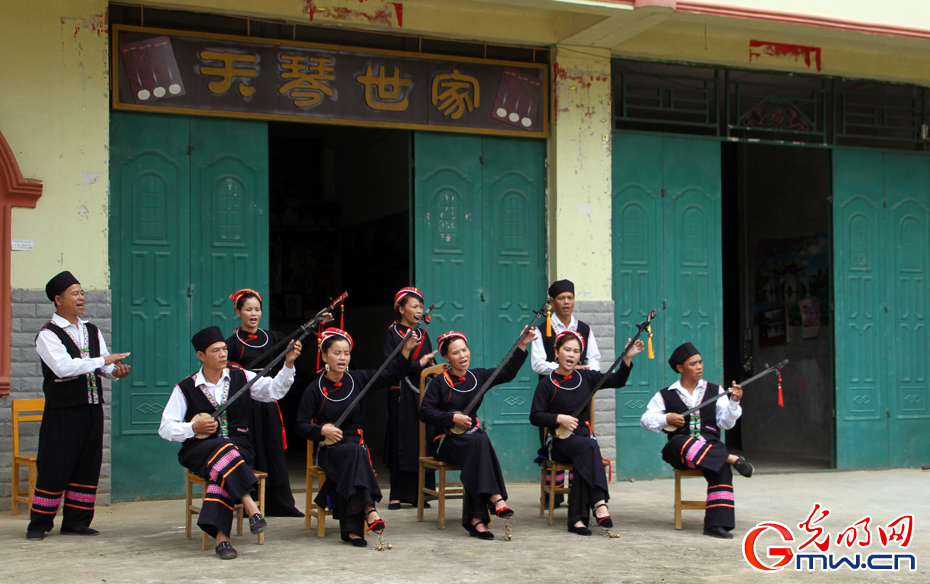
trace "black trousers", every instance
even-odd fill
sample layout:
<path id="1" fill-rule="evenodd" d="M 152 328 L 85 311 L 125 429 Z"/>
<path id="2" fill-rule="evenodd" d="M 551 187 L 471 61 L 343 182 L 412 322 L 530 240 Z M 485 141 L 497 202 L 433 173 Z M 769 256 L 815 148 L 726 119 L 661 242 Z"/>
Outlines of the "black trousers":
<path id="1" fill-rule="evenodd" d="M 96 496 L 102 459 L 103 431 L 103 408 L 101 404 L 87 404 L 73 407 L 53 408 L 46 406 L 40 428 L 37 461 L 37 478 L 27 531 L 52 531 L 59 506 L 63 498 L 62 528 L 70 529 L 89 526 L 93 519 Z"/>
<path id="2" fill-rule="evenodd" d="M 721 527 L 731 531 L 735 526 L 735 504 L 732 469 L 727 460 L 729 454 L 725 445 L 712 436 L 703 436 L 698 439 L 685 434 L 676 434 L 671 437 L 663 449 L 663 459 L 673 467 L 680 470 L 699 468 L 708 484 L 704 528 Z"/>

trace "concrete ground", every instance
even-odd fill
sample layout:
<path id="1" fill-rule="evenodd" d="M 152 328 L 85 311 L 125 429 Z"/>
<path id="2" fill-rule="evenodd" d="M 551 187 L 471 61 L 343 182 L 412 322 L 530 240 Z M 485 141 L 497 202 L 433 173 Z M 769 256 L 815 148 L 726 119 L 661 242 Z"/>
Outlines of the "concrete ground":
<path id="1" fill-rule="evenodd" d="M 515 510 L 512 541 L 483 541 L 469 537 L 456 520 L 461 502 L 451 501 L 445 530 L 437 530 L 435 503 L 423 523 L 417 523 L 415 509 L 383 511 L 391 550 L 375 551 L 376 537 L 369 537 L 369 548 L 359 550 L 341 542 L 336 525 L 330 520 L 325 538 L 317 538 L 315 528 L 305 532 L 303 519 L 270 518 L 265 545 L 259 546 L 254 535 L 232 536 L 240 558 L 221 562 L 211 551 L 200 550 L 199 531 L 193 540 L 185 540 L 183 505 L 181 500 L 125 503 L 99 508 L 93 526 L 102 532 L 96 537 L 61 536 L 55 530 L 42 541 L 27 541 L 24 536 L 28 519 L 24 506 L 18 516 L 0 512 L 0 582 L 30 583 L 267 582 L 475 583 L 498 582 L 672 583 L 685 582 L 849 582 L 930 581 L 930 498 L 926 494 L 930 472 L 908 469 L 873 471 L 760 474 L 750 479 L 736 476 L 737 525 L 733 541 L 702 536 L 702 511 L 685 511 L 684 530 L 675 531 L 672 510 L 673 482 L 667 479 L 611 484 L 611 510 L 620 538 L 606 539 L 597 528 L 591 538 L 566 532 L 564 507 L 557 510 L 553 527 L 538 517 L 538 484 L 510 485 L 510 504 Z M 797 570 L 792 565 L 776 573 L 763 574 L 750 567 L 742 555 L 742 537 L 759 522 L 778 521 L 794 532 L 794 550 L 809 536 L 797 526 L 809 516 L 815 502 L 832 512 L 819 525 L 833 537 L 832 553 L 839 555 L 905 552 L 916 556 L 916 570 L 901 572 L 841 569 L 837 572 Z M 915 527 L 909 549 L 881 548 L 877 529 L 908 513 L 914 516 Z M 838 534 L 865 516 L 871 516 L 872 547 L 852 550 L 835 544 Z M 683 481 L 685 498 L 703 499 L 703 479 L 689 477 Z M 771 566 L 763 548 L 783 543 L 770 532 L 759 539 L 760 559 Z M 496 519 L 491 530 L 500 536 L 504 522 Z M 302 506 L 304 494 L 294 494 Z"/>

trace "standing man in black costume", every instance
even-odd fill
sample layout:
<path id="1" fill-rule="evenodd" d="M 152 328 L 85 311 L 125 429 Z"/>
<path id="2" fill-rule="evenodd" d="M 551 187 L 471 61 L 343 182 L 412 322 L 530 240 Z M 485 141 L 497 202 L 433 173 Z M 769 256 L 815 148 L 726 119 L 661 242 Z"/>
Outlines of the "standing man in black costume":
<path id="1" fill-rule="evenodd" d="M 261 377 L 251 386 L 248 398 L 239 398 L 218 418 L 192 419 L 199 413 L 210 414 L 240 391 L 256 374 L 248 370 L 226 368 L 228 350 L 225 338 L 218 326 L 210 326 L 193 335 L 192 343 L 203 366 L 197 373 L 176 384 L 163 413 L 158 435 L 167 440 L 183 443 L 178 455 L 180 464 L 195 474 L 208 480 L 205 498 L 199 515 L 198 526 L 217 540 L 215 552 L 222 559 L 234 559 L 238 554 L 229 541 L 235 503 L 242 503 L 250 524 L 250 531 L 257 534 L 265 531 L 267 524 L 250 494 L 257 481 L 253 473 L 254 450 L 250 434 L 252 415 L 252 399 L 267 403 L 284 397 L 293 382 L 295 373 L 294 362 L 301 352 L 301 342 L 296 342 L 285 357 L 285 365 L 274 378 Z M 196 439 L 195 434 L 207 434 L 208 438 Z"/>
<path id="2" fill-rule="evenodd" d="M 547 319 L 547 323 L 539 325 L 537 335 L 531 346 L 531 368 L 542 379 L 559 367 L 554 348 L 555 337 L 560 333 L 569 330 L 578 332 L 584 340 L 584 347 L 579 364 L 575 369 L 600 371 L 601 356 L 594 336 L 590 326 L 574 317 L 573 312 L 575 300 L 573 282 L 565 279 L 554 282 L 548 289 L 548 295 L 555 311 L 555 318 Z"/>
<path id="3" fill-rule="evenodd" d="M 735 506 L 731 465 L 742 475 L 749 478 L 754 468 L 742 457 L 731 454 L 720 440 L 721 430 L 731 429 L 741 414 L 740 400 L 743 394 L 741 386 L 735 383 L 729 388 L 731 395 L 709 403 L 686 418 L 680 414 L 702 403 L 708 397 L 725 393 L 722 387 L 703 379 L 703 362 L 700 354 L 691 342 L 687 342 L 676 348 L 668 362 L 673 371 L 681 375 L 680 379 L 668 387 L 661 390 L 653 397 L 641 419 L 641 426 L 648 431 L 661 432 L 666 425 L 675 427 L 662 451 L 663 460 L 676 469 L 685 470 L 697 468 L 701 470 L 708 484 L 704 529 L 704 535 L 732 540 L 731 532 L 735 526 Z"/>
<path id="4" fill-rule="evenodd" d="M 98 327 L 78 317 L 84 313 L 85 293 L 77 279 L 67 270 L 52 278 L 46 285 L 47 298 L 55 304 L 56 313 L 37 335 L 34 346 L 41 359 L 45 405 L 40 431 L 37 461 L 37 478 L 27 533 L 27 539 L 40 540 L 52 529 L 59 505 L 64 498 L 61 533 L 73 535 L 97 535 L 98 531 L 89 527 L 92 520 L 102 459 L 103 433 L 103 397 L 102 376 L 111 379 L 125 378 L 129 372 L 129 366 L 121 363 L 131 353 L 109 353 Z"/>

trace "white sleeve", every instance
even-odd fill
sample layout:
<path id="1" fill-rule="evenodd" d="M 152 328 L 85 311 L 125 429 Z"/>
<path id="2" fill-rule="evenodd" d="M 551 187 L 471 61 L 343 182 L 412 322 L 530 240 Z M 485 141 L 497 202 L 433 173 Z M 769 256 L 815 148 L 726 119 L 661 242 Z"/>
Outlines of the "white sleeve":
<path id="1" fill-rule="evenodd" d="M 102 358 L 107 356 L 110 354 L 107 348 L 105 340 L 102 333 L 98 327 L 98 339 L 100 351 L 100 357 Z M 99 367 L 103 376 L 111 380 L 116 380 L 117 378 L 111 374 L 115 368 L 115 364 L 111 363 L 112 364 Z"/>
<path id="2" fill-rule="evenodd" d="M 641 427 L 647 430 L 658 433 L 667 425 L 665 403 L 660 392 L 657 392 L 649 402 L 646 409 L 641 418 Z"/>
<path id="3" fill-rule="evenodd" d="M 600 364 L 601 356 L 594 336 L 593 329 L 591 329 L 589 324 L 589 331 L 587 343 L 586 362 L 590 370 L 600 371 Z"/>
<path id="4" fill-rule="evenodd" d="M 559 366 L 555 363 L 547 362 L 542 336 L 537 329 L 537 336 L 531 344 L 531 367 L 534 372 L 540 375 L 547 375 Z"/>
<path id="5" fill-rule="evenodd" d="M 741 415 L 742 411 L 739 402 L 731 401 L 727 396 L 718 400 L 716 404 L 716 418 L 718 426 L 724 430 L 728 430 L 732 428 Z M 720 393 L 726 392 L 721 386 Z"/>
<path id="6" fill-rule="evenodd" d="M 251 397 L 257 401 L 264 402 L 272 402 L 282 398 L 286 395 L 294 380 L 296 369 L 285 365 L 274 378 L 264 377 L 256 381 L 250 389 Z M 243 370 L 246 376 L 247 381 L 251 381 L 257 374 L 247 370 Z"/>
<path id="7" fill-rule="evenodd" d="M 193 437 L 195 433 L 192 429 L 193 422 L 185 422 L 187 408 L 187 404 L 177 384 L 173 390 L 165 407 L 158 432 L 159 436 L 166 440 L 177 442 L 181 442 Z"/>
<path id="8" fill-rule="evenodd" d="M 96 369 L 104 367 L 104 357 L 88 358 L 72 358 L 69 354 L 59 338 L 50 330 L 44 329 L 39 332 L 36 341 L 36 350 L 42 360 L 58 378 L 66 378 L 93 373 Z M 105 347 L 101 345 L 101 353 L 105 355 Z"/>

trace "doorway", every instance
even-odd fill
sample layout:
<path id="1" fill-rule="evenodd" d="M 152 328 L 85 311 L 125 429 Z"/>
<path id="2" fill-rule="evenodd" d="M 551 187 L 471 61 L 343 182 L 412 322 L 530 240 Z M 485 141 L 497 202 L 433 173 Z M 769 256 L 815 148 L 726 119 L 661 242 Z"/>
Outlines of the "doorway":
<path id="1" fill-rule="evenodd" d="M 377 369 L 382 362 L 383 333 L 394 319 L 393 300 L 396 290 L 411 284 L 409 151 L 412 132 L 401 130 L 269 122 L 269 258 L 270 328 L 287 334 L 312 318 L 315 313 L 344 291 L 350 292 L 343 312 L 335 314 L 337 327 L 342 319 L 346 330 L 352 335 L 355 347 L 351 367 L 355 369 Z M 309 336 L 297 365 L 297 377 L 288 395 L 279 402 L 289 440 L 287 455 L 292 487 L 298 490 L 305 480 L 306 449 L 293 430 L 303 390 L 317 376 L 316 340 Z M 383 479 L 388 477 L 383 460 L 386 426 L 386 398 L 384 392 L 375 387 L 366 398 L 364 426 L 374 468 Z"/>
<path id="2" fill-rule="evenodd" d="M 831 239 L 831 158 L 829 150 L 778 145 L 723 143 L 722 148 L 722 228 L 724 375 L 726 382 L 746 379 L 787 358 L 780 389 L 775 372 L 746 387 L 742 418 L 726 435 L 726 444 L 768 472 L 834 468 L 834 406 Z"/>

